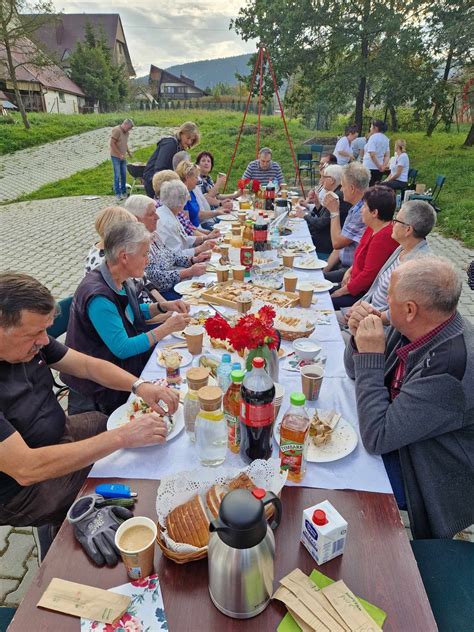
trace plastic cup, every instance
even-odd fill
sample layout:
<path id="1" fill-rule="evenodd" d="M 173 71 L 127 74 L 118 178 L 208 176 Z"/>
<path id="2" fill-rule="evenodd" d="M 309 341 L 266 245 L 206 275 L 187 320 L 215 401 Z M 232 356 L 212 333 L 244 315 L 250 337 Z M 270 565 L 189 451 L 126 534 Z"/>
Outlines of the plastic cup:
<path id="1" fill-rule="evenodd" d="M 188 325 L 184 330 L 184 334 L 189 352 L 193 355 L 196 355 L 202 353 L 203 342 L 204 328 L 202 325 Z"/>
<path id="2" fill-rule="evenodd" d="M 318 364 L 311 364 L 301 368 L 301 373 L 302 389 L 307 401 L 313 401 L 318 398 L 321 387 L 324 374 L 324 370 L 322 366 Z"/>
<path id="3" fill-rule="evenodd" d="M 146 517 L 133 517 L 122 523 L 117 530 L 115 536 L 115 544 L 120 553 L 128 574 L 131 579 L 138 579 L 148 577 L 153 571 L 153 566 L 155 546 L 155 542 L 157 535 L 157 527 L 154 521 Z M 146 527 L 150 532 L 150 537 L 145 539 L 141 544 L 132 550 L 123 547 L 123 535 L 133 527 Z"/>
<path id="4" fill-rule="evenodd" d="M 216 266 L 216 267 L 217 280 L 219 283 L 228 281 L 229 275 L 229 267 L 227 266 Z"/>
<path id="5" fill-rule="evenodd" d="M 298 293 L 299 291 L 299 298 L 300 306 L 304 308 L 309 308 L 311 305 L 314 291 L 312 286 L 303 284 L 299 286 Z"/>
<path id="6" fill-rule="evenodd" d="M 285 253 L 287 254 L 283 254 L 283 265 L 286 267 L 292 267 L 294 261 L 295 255 L 291 253 Z"/>
<path id="7" fill-rule="evenodd" d="M 284 288 L 285 292 L 295 292 L 297 284 L 298 278 L 295 274 L 291 273 L 288 273 L 283 275 L 284 284 Z"/>
<path id="8" fill-rule="evenodd" d="M 247 218 L 247 214 L 246 211 L 238 211 L 238 217 L 240 224 L 245 224 L 246 218 Z"/>
<path id="9" fill-rule="evenodd" d="M 237 266 L 232 266 L 233 279 L 237 281 L 244 281 L 244 277 L 246 269 L 245 266 L 239 265 L 235 265 Z"/>

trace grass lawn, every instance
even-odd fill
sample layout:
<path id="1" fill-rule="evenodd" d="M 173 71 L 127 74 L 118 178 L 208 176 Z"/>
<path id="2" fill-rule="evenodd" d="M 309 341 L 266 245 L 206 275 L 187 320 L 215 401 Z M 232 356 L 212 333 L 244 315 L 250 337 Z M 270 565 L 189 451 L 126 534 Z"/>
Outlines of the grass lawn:
<path id="1" fill-rule="evenodd" d="M 192 152 L 194 156 L 203 149 L 211 151 L 215 158 L 215 172 L 227 170 L 243 114 L 226 111 L 177 110 L 90 115 L 31 115 L 31 135 L 17 125 L 2 125 L 0 136 L 0 154 L 25 146 L 31 146 L 95 128 L 120 123 L 125 116 L 131 116 L 139 125 L 176 126 L 185 120 L 194 120 L 200 127 L 202 138 L 200 145 Z M 467 134 L 467 126 L 463 126 L 461 132 L 436 132 L 428 139 L 423 132 L 389 133 L 392 150 L 394 140 L 401 137 L 406 139 L 411 165 L 418 170 L 418 182 L 433 188 L 436 175 L 445 175 L 447 179 L 438 203 L 442 210 L 438 217 L 438 228 L 443 234 L 457 238 L 470 247 L 474 246 L 474 149 L 461 146 Z M 68 178 L 43 187 L 31 194 L 18 198 L 22 200 L 43 199 L 66 196 L 90 194 L 104 195 L 112 192 L 112 166 L 108 161 L 95 168 L 82 171 Z M 269 145 L 274 151 L 275 159 L 280 162 L 289 184 L 293 184 L 293 168 L 281 120 L 277 117 L 264 116 L 262 122 L 261 145 Z M 233 188 L 250 160 L 255 157 L 256 133 L 250 133 L 242 136 L 228 189 Z M 343 130 L 334 130 L 322 134 L 306 128 L 296 121 L 290 121 L 289 127 L 295 150 L 301 145 L 302 141 L 315 135 L 319 136 L 340 134 Z M 146 161 L 155 147 L 148 147 L 135 152 L 134 160 Z M 255 126 L 257 119 L 255 114 L 247 117 L 247 124 Z M 133 146 L 133 131 L 130 139 Z"/>

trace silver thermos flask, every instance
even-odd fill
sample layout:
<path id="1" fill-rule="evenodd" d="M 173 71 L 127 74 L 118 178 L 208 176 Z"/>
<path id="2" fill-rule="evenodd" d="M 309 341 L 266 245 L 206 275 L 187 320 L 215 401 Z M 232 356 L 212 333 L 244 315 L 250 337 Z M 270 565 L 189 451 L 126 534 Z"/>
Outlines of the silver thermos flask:
<path id="1" fill-rule="evenodd" d="M 208 549 L 209 591 L 212 602 L 225 615 L 235 618 L 249 618 L 257 615 L 265 609 L 269 602 L 273 593 L 275 543 L 272 531 L 281 521 L 281 503 L 279 498 L 271 492 L 258 488 L 252 491 L 241 489 L 231 491 L 224 497 L 220 506 L 218 518 L 210 523 L 211 534 Z M 268 526 L 265 514 L 265 505 L 274 504 L 275 511 L 272 523 Z"/>

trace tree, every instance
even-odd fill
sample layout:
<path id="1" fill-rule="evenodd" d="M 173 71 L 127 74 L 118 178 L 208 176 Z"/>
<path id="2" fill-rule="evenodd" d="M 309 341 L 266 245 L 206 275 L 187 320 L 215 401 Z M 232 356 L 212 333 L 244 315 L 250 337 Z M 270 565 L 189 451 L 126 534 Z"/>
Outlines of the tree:
<path id="1" fill-rule="evenodd" d="M 87 23 L 85 27 L 85 38 L 83 43 L 79 41 L 69 59 L 71 70 L 71 79 L 79 85 L 90 99 L 94 101 L 99 101 L 99 107 L 101 111 L 107 111 L 117 108 L 127 98 L 129 89 L 124 65 L 115 65 L 103 30 L 95 31 L 91 24 Z"/>
<path id="2" fill-rule="evenodd" d="M 265 43 L 280 81 L 299 71 L 303 86 L 317 95 L 316 101 L 321 102 L 323 97 L 340 104 L 350 101 L 354 103 L 355 123 L 362 129 L 364 106 L 369 84 L 384 73 L 381 57 L 386 42 L 401 36 L 408 27 L 416 32 L 417 15 L 426 4 L 427 0 L 392 0 L 388 3 L 384 0 L 352 0 L 346 3 L 335 0 L 303 0 L 289 4 L 287 0 L 250 0 L 231 24 L 245 40 L 254 38 Z"/>
<path id="3" fill-rule="evenodd" d="M 471 0 L 438 0 L 432 7 L 427 19 L 428 34 L 434 55 L 439 64 L 440 71 L 433 87 L 433 109 L 427 130 L 427 136 L 431 136 L 434 130 L 441 120 L 450 121 L 453 96 L 453 91 L 457 89 L 455 82 L 451 82 L 451 77 L 473 62 L 474 48 L 473 44 L 474 22 L 474 6 Z"/>
<path id="4" fill-rule="evenodd" d="M 24 66 L 33 66 L 37 68 L 53 65 L 53 60 L 41 51 L 35 42 L 35 33 L 39 27 L 54 19 L 52 3 L 48 0 L 38 0 L 32 3 L 25 0 L 0 0 L 0 64 L 5 60 L 4 65 L 6 69 L 7 75 L 13 86 L 15 97 L 25 128 L 29 130 L 30 126 L 17 81 L 17 70 Z"/>

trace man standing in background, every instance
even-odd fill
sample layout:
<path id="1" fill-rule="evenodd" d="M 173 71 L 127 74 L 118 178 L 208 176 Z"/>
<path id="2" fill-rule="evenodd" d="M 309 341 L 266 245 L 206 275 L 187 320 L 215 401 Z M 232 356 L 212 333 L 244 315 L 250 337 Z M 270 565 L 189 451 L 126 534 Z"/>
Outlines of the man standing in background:
<path id="1" fill-rule="evenodd" d="M 126 198 L 126 153 L 131 159 L 132 155 L 128 147 L 128 140 L 129 132 L 134 126 L 132 119 L 126 119 L 119 125 L 112 129 L 110 140 L 110 153 L 113 166 L 114 178 L 114 191 L 118 200 Z"/>

